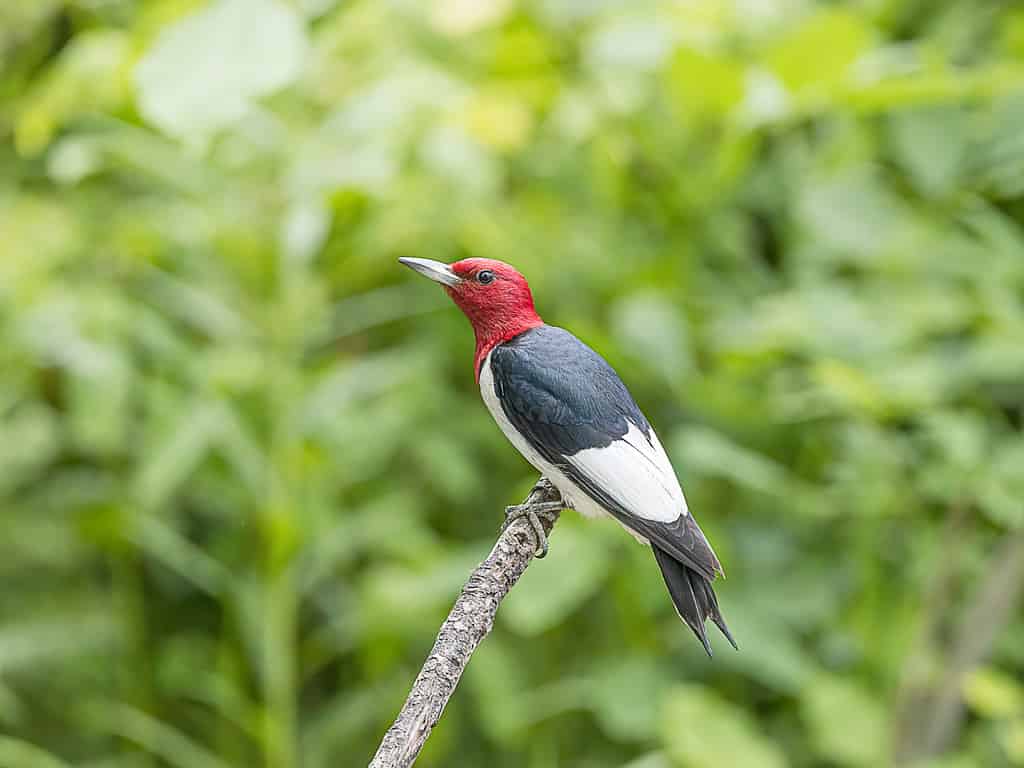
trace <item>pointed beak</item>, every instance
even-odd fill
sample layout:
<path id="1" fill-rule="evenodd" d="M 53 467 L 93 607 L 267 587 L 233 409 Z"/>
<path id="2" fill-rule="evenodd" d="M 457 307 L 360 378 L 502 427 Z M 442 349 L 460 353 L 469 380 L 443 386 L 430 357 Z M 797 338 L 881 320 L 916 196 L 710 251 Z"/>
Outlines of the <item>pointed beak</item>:
<path id="1" fill-rule="evenodd" d="M 463 280 L 447 265 L 437 261 L 419 258 L 401 257 L 399 262 L 431 280 L 453 288 Z"/>

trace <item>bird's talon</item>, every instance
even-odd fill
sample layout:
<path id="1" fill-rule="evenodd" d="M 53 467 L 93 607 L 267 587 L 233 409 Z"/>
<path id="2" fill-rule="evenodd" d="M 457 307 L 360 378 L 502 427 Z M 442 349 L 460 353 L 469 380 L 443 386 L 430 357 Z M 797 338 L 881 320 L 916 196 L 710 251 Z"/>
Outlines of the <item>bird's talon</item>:
<path id="1" fill-rule="evenodd" d="M 533 556 L 537 559 L 542 559 L 547 556 L 549 547 L 547 538 L 542 525 L 536 514 L 531 511 L 528 516 L 529 521 L 535 534 L 538 546 Z"/>
<path id="2" fill-rule="evenodd" d="M 555 506 L 542 504 L 536 506 L 526 504 L 506 507 L 506 517 L 501 527 L 502 533 L 514 522 L 520 518 L 526 518 L 531 525 L 537 544 L 534 556 L 538 559 L 542 559 L 547 556 L 549 548 L 547 538 L 542 524 L 537 514 L 538 510 L 542 512 L 553 511 Z"/>

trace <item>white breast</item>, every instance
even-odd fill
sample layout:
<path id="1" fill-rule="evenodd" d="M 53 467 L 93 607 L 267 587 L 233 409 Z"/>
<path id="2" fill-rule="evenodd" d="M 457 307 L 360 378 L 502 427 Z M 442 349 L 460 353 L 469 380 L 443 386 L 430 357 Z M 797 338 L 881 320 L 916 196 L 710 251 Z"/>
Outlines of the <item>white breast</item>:
<path id="1" fill-rule="evenodd" d="M 635 425 L 631 425 L 628 434 L 606 447 L 583 450 L 567 459 L 579 472 L 593 481 L 634 516 L 669 523 L 687 512 L 686 501 L 670 462 L 652 428 L 647 438 Z M 588 516 L 601 516 L 609 514 L 560 470 L 542 457 L 514 427 L 505 414 L 495 393 L 489 353 L 482 366 L 479 380 L 482 397 L 488 409 L 504 434 L 522 455 L 558 488 L 567 504 Z"/>

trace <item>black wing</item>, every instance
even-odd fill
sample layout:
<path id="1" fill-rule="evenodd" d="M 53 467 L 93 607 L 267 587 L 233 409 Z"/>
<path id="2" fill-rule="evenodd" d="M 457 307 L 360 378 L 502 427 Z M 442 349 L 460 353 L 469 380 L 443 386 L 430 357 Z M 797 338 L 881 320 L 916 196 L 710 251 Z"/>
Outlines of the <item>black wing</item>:
<path id="1" fill-rule="evenodd" d="M 710 580 L 722 569 L 694 518 L 687 512 L 669 523 L 644 517 L 642 510 L 629 510 L 596 479 L 568 459 L 583 450 L 607 447 L 626 436 L 632 424 L 650 441 L 653 435 L 649 424 L 616 372 L 602 357 L 566 330 L 550 326 L 543 326 L 530 330 L 495 348 L 489 359 L 497 397 L 507 418 L 541 456 L 564 472 L 585 493 L 627 527 Z"/>

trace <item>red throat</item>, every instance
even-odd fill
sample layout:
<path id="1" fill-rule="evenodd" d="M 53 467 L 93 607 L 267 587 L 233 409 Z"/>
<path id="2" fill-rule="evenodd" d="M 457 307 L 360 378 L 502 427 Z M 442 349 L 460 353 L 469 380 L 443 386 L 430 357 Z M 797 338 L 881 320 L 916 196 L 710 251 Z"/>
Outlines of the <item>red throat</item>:
<path id="1" fill-rule="evenodd" d="M 530 329 L 543 325 L 543 321 L 536 312 L 531 292 L 525 278 L 511 266 L 502 262 L 486 259 L 466 259 L 450 266 L 462 279 L 461 284 L 445 288 L 448 294 L 468 318 L 474 329 L 476 343 L 474 374 L 478 381 L 482 362 L 494 347 Z M 491 272 L 489 282 L 481 282 L 480 277 L 483 272 Z"/>
<path id="2" fill-rule="evenodd" d="M 527 330 L 544 324 L 531 305 L 528 311 L 509 318 L 483 318 L 476 320 L 470 317 L 473 326 L 476 339 L 474 366 L 474 375 L 479 382 L 481 364 L 494 347 L 513 338 Z"/>

